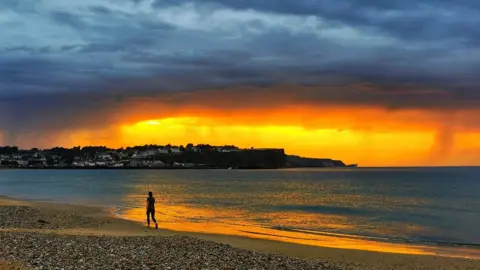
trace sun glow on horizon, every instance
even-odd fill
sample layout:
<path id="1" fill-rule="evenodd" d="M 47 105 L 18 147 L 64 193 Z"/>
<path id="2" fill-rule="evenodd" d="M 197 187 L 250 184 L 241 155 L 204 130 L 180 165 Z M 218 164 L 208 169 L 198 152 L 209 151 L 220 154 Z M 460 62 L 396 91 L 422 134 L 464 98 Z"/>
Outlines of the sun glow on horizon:
<path id="1" fill-rule="evenodd" d="M 169 118 L 144 120 L 132 125 L 123 125 L 121 131 L 122 145 L 152 144 L 172 144 L 179 145 L 189 143 L 199 144 L 204 143 L 219 145 L 234 144 L 243 148 L 255 147 L 264 148 L 284 148 L 288 154 L 293 154 L 311 157 L 341 159 L 348 163 L 359 163 L 365 165 L 398 165 L 416 163 L 424 163 L 432 148 L 435 143 L 435 133 L 430 131 L 396 131 L 371 133 L 367 131 L 349 129 L 315 128 L 307 128 L 296 125 L 275 125 L 249 126 L 244 124 L 224 123 L 211 118 L 199 117 L 173 117 Z"/>
<path id="2" fill-rule="evenodd" d="M 159 125 L 162 123 L 158 120 L 146 120 L 148 121 L 140 122 L 139 121 L 138 125 Z"/>
<path id="3" fill-rule="evenodd" d="M 142 117 L 141 113 L 125 112 L 119 120 L 98 129 L 81 129 L 57 133 L 50 137 L 39 137 L 34 134 L 22 134 L 17 142 L 22 146 L 35 147 L 103 145 L 114 148 L 148 144 L 173 145 L 200 144 L 223 145 L 235 145 L 241 148 L 283 148 L 287 154 L 308 157 L 338 159 L 350 164 L 357 163 L 362 166 L 460 166 L 480 165 L 480 144 L 478 140 L 480 131 L 469 127 L 468 123 L 475 113 L 460 114 L 457 118 L 465 120 L 467 124 L 452 126 L 442 120 L 444 116 L 420 111 L 392 112 L 375 109 L 336 109 L 332 111 L 303 108 L 291 108 L 287 111 L 257 110 L 235 111 L 208 111 L 191 109 L 183 111 L 171 112 L 166 116 Z"/>

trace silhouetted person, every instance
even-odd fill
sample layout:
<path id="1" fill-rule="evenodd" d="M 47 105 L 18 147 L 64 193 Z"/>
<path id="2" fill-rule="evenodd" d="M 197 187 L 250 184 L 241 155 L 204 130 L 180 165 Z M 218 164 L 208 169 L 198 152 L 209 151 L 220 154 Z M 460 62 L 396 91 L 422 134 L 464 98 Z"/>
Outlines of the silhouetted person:
<path id="1" fill-rule="evenodd" d="M 155 218 L 155 199 L 153 196 L 152 192 L 149 192 L 148 194 L 146 210 L 147 219 L 148 227 L 150 227 L 150 214 L 152 219 L 152 220 L 155 224 L 155 228 L 158 229 L 158 225 Z"/>

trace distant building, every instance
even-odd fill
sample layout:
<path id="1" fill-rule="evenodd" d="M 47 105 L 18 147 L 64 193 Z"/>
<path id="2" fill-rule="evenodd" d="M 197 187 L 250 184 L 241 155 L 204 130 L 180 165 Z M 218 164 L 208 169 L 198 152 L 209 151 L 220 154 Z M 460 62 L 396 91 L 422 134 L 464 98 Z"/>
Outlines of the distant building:
<path id="1" fill-rule="evenodd" d="M 147 151 L 138 152 L 133 154 L 132 157 L 134 159 L 139 159 L 151 157 L 156 155 L 158 152 L 154 150 L 145 150 Z"/>
<path id="2" fill-rule="evenodd" d="M 86 162 L 76 161 L 72 163 L 72 166 L 77 167 L 85 167 L 86 164 L 84 163 Z"/>
<path id="3" fill-rule="evenodd" d="M 86 162 L 85 163 L 85 167 L 95 167 L 96 165 L 94 162 L 88 161 Z"/>
<path id="4" fill-rule="evenodd" d="M 195 146 L 191 148 L 191 151 L 194 152 L 201 152 L 201 149 L 198 147 Z"/>
<path id="5" fill-rule="evenodd" d="M 224 152 L 222 153 L 231 152 L 236 152 L 239 150 L 235 149 L 219 149 L 219 152 Z"/>
<path id="6" fill-rule="evenodd" d="M 158 168 L 162 168 L 166 166 L 167 165 L 163 162 L 159 160 L 156 160 L 152 162 L 152 167 Z"/>
<path id="7" fill-rule="evenodd" d="M 167 148 L 159 148 L 157 151 L 158 154 L 169 154 L 169 149 Z"/>
<path id="8" fill-rule="evenodd" d="M 95 157 L 98 159 L 104 161 L 112 161 L 113 159 L 111 155 L 109 154 L 100 154 Z"/>
<path id="9" fill-rule="evenodd" d="M 181 151 L 179 147 L 174 147 L 170 148 L 170 150 L 172 154 L 177 154 L 181 153 Z"/>
<path id="10" fill-rule="evenodd" d="M 27 160 L 18 160 L 15 162 L 17 162 L 19 167 L 28 167 L 29 163 L 29 161 Z"/>

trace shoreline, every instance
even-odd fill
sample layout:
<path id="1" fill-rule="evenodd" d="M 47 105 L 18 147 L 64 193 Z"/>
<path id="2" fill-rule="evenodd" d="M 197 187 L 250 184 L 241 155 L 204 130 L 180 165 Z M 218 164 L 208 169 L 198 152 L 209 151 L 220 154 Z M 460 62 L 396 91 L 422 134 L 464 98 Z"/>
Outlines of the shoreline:
<path id="1" fill-rule="evenodd" d="M 447 258 L 454 258 L 480 260 L 480 244 L 440 242 L 432 241 L 418 241 L 392 238 L 386 239 L 353 235 L 348 235 L 329 233 L 318 233 L 321 235 L 332 238 L 358 240 L 377 244 L 381 246 L 382 244 L 402 247 L 411 247 L 411 253 L 395 252 L 394 249 L 386 251 L 373 250 L 369 249 L 361 249 L 342 247 L 335 247 L 316 245 L 279 240 L 271 238 L 265 238 L 255 236 L 263 233 L 257 233 L 252 230 L 250 235 L 244 235 L 216 232 L 210 232 L 190 230 L 183 230 L 176 228 L 159 227 L 160 231 L 170 234 L 177 234 L 199 236 L 203 236 L 227 238 L 246 238 L 261 241 L 269 241 L 273 242 L 330 249 L 336 249 L 366 252 L 375 252 L 387 254 L 413 255 L 428 256 L 435 256 Z M 145 222 L 142 220 L 131 219 L 115 213 L 110 210 L 110 207 L 94 205 L 70 204 L 47 200 L 16 198 L 0 195 L 0 207 L 4 205 L 27 206 L 43 209 L 53 209 L 63 211 L 69 211 L 80 214 L 83 216 L 105 218 L 116 222 L 124 222 L 131 223 L 145 229 Z M 456 249 L 469 248 L 478 252 L 478 256 L 472 257 L 466 257 L 459 255 L 449 254 L 451 255 L 435 253 L 426 249 L 420 254 L 421 248 L 443 248 L 448 249 L 452 248 Z M 276 238 L 294 238 L 292 237 L 280 235 Z"/>
<path id="2" fill-rule="evenodd" d="M 67 213 L 87 218 L 92 218 L 92 222 L 107 222 L 94 228 L 85 228 L 77 225 L 62 229 L 51 228 L 53 229 L 11 228 L 0 228 L 0 233 L 36 233 L 52 235 L 113 237 L 174 237 L 178 236 L 187 237 L 229 245 L 234 248 L 249 250 L 266 254 L 276 254 L 293 258 L 298 258 L 306 260 L 319 260 L 326 261 L 335 265 L 353 267 L 350 269 L 415 269 L 423 267 L 423 269 L 468 269 L 480 269 L 480 260 L 453 258 L 428 255 L 414 255 L 345 249 L 341 247 L 333 248 L 314 246 L 270 240 L 231 235 L 221 235 L 205 233 L 176 231 L 163 229 L 156 230 L 148 229 L 138 222 L 117 218 L 110 215 L 103 209 L 96 207 L 21 200 L 0 196 L 0 207 L 11 206 L 15 207 L 20 206 L 30 207 L 34 209 L 49 211 L 56 211 L 60 213 Z M 440 266 L 445 268 L 436 268 Z"/>
<path id="3" fill-rule="evenodd" d="M 300 245 L 305 246 L 332 249 L 339 249 L 356 251 L 377 252 L 389 254 L 412 255 L 422 255 L 452 258 L 459 258 L 480 260 L 480 250 L 479 245 L 464 243 L 424 242 L 398 238 L 379 238 L 355 235 L 315 232 L 309 236 L 308 232 L 292 230 L 282 230 L 258 227 L 253 224 L 246 229 L 233 227 L 227 227 L 223 228 L 221 224 L 213 223 L 206 223 L 201 226 L 196 226 L 195 223 L 181 223 L 170 222 L 162 223 L 160 220 L 160 229 L 177 234 L 198 236 L 203 237 L 207 235 L 211 238 L 221 237 L 226 238 L 236 237 Z M 135 208 L 133 210 L 141 210 L 140 219 L 137 214 L 133 215 L 126 213 L 120 214 L 110 206 L 92 205 L 88 206 L 82 205 L 78 205 L 64 204 L 49 200 L 3 197 L 12 201 L 25 202 L 31 202 L 34 206 L 43 205 L 49 205 L 55 208 L 74 207 L 81 207 L 95 209 L 95 211 L 103 213 L 102 216 L 107 216 L 115 220 L 119 220 L 133 222 L 136 224 L 144 224 L 143 213 L 141 209 Z M 204 230 L 205 225 L 210 230 Z M 161 216 L 163 212 L 156 212 Z"/>

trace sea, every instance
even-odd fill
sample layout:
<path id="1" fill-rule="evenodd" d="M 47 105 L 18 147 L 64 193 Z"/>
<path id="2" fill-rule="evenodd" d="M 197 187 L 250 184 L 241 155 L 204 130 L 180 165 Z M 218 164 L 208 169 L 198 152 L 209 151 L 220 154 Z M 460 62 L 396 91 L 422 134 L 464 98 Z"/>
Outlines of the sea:
<path id="1" fill-rule="evenodd" d="M 102 207 L 113 216 L 145 223 L 145 202 L 148 192 L 152 191 L 156 200 L 156 216 L 160 228 L 182 231 L 240 236 L 326 247 L 412 254 L 429 254 L 454 257 L 480 258 L 480 167 L 444 168 L 362 168 L 318 169 L 252 170 L 0 170 L 0 195 L 23 199 L 95 206 Z"/>

